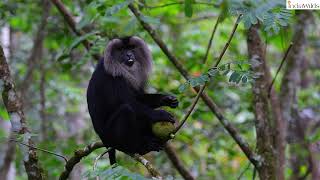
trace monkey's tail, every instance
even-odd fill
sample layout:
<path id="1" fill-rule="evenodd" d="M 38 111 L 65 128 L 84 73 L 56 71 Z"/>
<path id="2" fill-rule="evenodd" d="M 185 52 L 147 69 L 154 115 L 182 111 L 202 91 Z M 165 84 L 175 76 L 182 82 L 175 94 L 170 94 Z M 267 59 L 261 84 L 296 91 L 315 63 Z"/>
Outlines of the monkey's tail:
<path id="1" fill-rule="evenodd" d="M 116 163 L 116 150 L 113 148 L 108 151 L 109 157 L 110 165 L 112 165 Z"/>

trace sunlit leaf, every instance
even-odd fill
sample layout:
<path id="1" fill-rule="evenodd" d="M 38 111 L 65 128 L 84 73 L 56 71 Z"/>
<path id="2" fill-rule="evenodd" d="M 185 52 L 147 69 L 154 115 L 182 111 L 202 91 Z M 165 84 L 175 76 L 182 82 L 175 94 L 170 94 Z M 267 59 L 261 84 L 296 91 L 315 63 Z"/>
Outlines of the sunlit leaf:
<path id="1" fill-rule="evenodd" d="M 185 83 L 180 85 L 178 90 L 180 91 L 178 92 L 183 92 L 187 89 L 188 85 L 189 84 Z"/>
<path id="2" fill-rule="evenodd" d="M 123 2 L 115 5 L 108 9 L 107 10 L 105 14 L 107 16 L 111 16 L 115 14 L 121 10 L 122 9 L 126 8 L 129 4 L 133 2 L 135 0 L 127 0 Z"/>

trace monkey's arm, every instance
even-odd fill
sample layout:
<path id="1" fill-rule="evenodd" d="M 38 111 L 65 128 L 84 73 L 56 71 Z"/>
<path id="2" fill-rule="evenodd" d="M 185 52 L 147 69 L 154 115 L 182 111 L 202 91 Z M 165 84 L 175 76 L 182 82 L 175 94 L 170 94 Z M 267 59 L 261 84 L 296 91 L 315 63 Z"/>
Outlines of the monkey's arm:
<path id="1" fill-rule="evenodd" d="M 175 96 L 160 94 L 144 94 L 139 96 L 138 95 L 138 100 L 142 103 L 147 105 L 152 108 L 157 108 L 163 106 L 168 106 L 172 108 L 176 108 L 177 107 L 179 102 Z"/>
<path id="2" fill-rule="evenodd" d="M 138 117 L 139 115 L 145 117 L 152 123 L 160 121 L 164 121 L 175 122 L 174 118 L 171 114 L 166 111 L 162 110 L 155 110 L 148 106 L 149 105 L 144 104 L 139 101 L 133 101 L 129 103 Z"/>

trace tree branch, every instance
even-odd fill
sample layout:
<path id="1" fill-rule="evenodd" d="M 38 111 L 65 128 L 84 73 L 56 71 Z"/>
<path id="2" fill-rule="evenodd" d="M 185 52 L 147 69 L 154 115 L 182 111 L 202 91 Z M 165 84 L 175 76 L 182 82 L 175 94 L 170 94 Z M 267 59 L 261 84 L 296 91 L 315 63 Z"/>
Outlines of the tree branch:
<path id="1" fill-rule="evenodd" d="M 162 179 L 162 178 L 160 174 L 152 165 L 149 161 L 142 156 L 138 154 L 133 154 L 135 155 L 129 155 L 137 161 L 141 163 L 143 165 L 144 165 L 151 175 L 152 176 L 158 179 Z"/>
<path id="2" fill-rule="evenodd" d="M 82 158 L 87 156 L 92 152 L 97 149 L 104 147 L 105 147 L 102 142 L 96 142 L 88 145 L 84 148 L 80 150 L 78 150 L 74 152 L 74 156 L 69 159 L 66 163 L 65 165 L 65 169 L 61 174 L 59 178 L 59 180 L 64 180 L 68 179 L 69 176 L 75 165 L 80 162 Z"/>
<path id="3" fill-rule="evenodd" d="M 93 171 L 97 170 L 96 169 L 97 164 L 100 159 L 111 150 L 113 149 L 111 148 L 107 148 L 107 150 L 102 153 L 95 158 L 93 166 Z M 100 180 L 100 177 L 98 176 L 97 175 L 96 180 Z"/>
<path id="4" fill-rule="evenodd" d="M 95 142 L 86 146 L 85 148 L 78 150 L 75 151 L 73 156 L 67 161 L 65 165 L 65 169 L 61 174 L 59 178 L 59 180 L 64 180 L 68 179 L 69 176 L 73 169 L 75 165 L 81 161 L 81 159 L 87 156 L 91 153 L 97 149 L 104 147 L 105 147 L 103 143 L 101 142 Z M 132 155 L 128 154 L 130 156 L 137 161 L 144 165 L 149 172 L 153 177 L 159 178 L 161 177 L 159 172 L 154 168 L 150 162 L 143 157 L 137 154 Z"/>
<path id="5" fill-rule="evenodd" d="M 82 36 L 86 34 L 83 30 L 78 30 L 76 27 L 76 23 L 74 19 L 73 18 L 72 14 L 71 14 L 60 0 L 51 0 L 51 1 L 56 7 L 62 15 L 69 26 L 74 33 L 78 36 Z M 87 40 L 83 40 L 82 43 L 89 52 L 91 45 L 91 43 Z M 99 60 L 101 58 L 100 55 L 96 54 L 91 55 L 97 60 Z"/>
<path id="6" fill-rule="evenodd" d="M 2 94 L 3 101 L 5 105 L 7 111 L 10 117 L 10 121 L 12 126 L 12 130 L 17 133 L 23 136 L 23 142 L 28 145 L 33 146 L 34 143 L 31 138 L 31 134 L 26 124 L 26 120 L 24 114 L 21 100 L 18 96 L 16 92 L 15 86 L 10 73 L 10 70 L 3 52 L 2 46 L 0 46 L 0 78 L 2 82 L 3 89 Z M 36 151 L 32 148 L 27 149 L 23 146 L 24 164 L 25 168 L 29 179 L 44 179 L 43 172 L 42 168 L 38 162 L 38 157 Z"/>
<path id="7" fill-rule="evenodd" d="M 168 143 L 167 143 L 164 149 L 168 157 L 171 161 L 172 163 L 184 179 L 189 180 L 193 180 L 195 179 L 189 171 L 184 167 L 184 163 L 180 160 L 176 152 L 172 146 Z"/>
<path id="8" fill-rule="evenodd" d="M 286 60 L 289 53 L 293 45 L 293 42 L 291 42 L 284 55 L 279 67 L 278 68 L 276 74 L 271 83 L 269 86 L 268 91 L 268 95 L 270 98 L 270 93 L 274 83 L 278 75 L 278 74 L 280 71 L 285 61 Z"/>
<path id="9" fill-rule="evenodd" d="M 212 41 L 214 37 L 216 31 L 219 23 L 220 22 L 221 14 L 222 16 L 221 12 L 217 19 L 211 34 L 211 36 L 208 43 L 207 49 L 205 55 L 203 59 L 203 63 L 206 64 L 209 52 L 212 45 Z"/>
<path id="10" fill-rule="evenodd" d="M 15 142 L 28 147 L 33 149 L 37 150 L 50 154 L 54 155 L 63 159 L 64 159 L 65 162 L 67 162 L 67 158 L 66 157 L 62 155 L 48 150 L 41 148 L 40 148 L 26 144 L 17 140 L 13 139 L 9 139 L 9 141 Z"/>
<path id="11" fill-rule="evenodd" d="M 312 12 L 308 11 L 301 11 L 296 13 L 295 19 L 297 20 L 294 26 L 294 32 L 292 36 L 292 41 L 294 44 L 287 58 L 286 63 L 286 67 L 283 72 L 283 76 L 281 81 L 280 96 L 281 108 L 283 116 L 284 122 L 288 122 L 288 133 L 292 141 L 288 141 L 289 145 L 294 141 L 294 146 L 290 146 L 290 156 L 289 166 L 293 171 L 292 175 L 290 175 L 290 179 L 300 178 L 299 168 L 304 164 L 306 159 L 309 158 L 309 163 L 311 166 L 312 171 L 316 170 L 319 165 L 319 159 L 315 159 L 318 163 L 313 166 L 312 161 L 312 157 L 314 152 L 310 152 L 310 150 L 308 147 L 308 141 L 305 141 L 304 134 L 306 130 L 310 129 L 310 125 L 308 121 L 300 116 L 300 112 L 297 94 L 301 87 L 301 72 L 304 65 L 308 64 L 309 58 L 307 59 L 308 53 L 306 53 L 308 44 L 308 32 L 312 26 L 313 16 Z M 296 152 L 298 148 L 306 149 L 306 154 L 302 155 Z M 320 173 L 317 177 L 311 177 L 311 179 L 319 179 Z"/>
<path id="12" fill-rule="evenodd" d="M 250 148 L 247 142 L 241 137 L 239 133 L 236 129 L 223 115 L 220 109 L 211 99 L 205 92 L 201 94 L 201 97 L 210 109 L 215 115 L 223 126 L 228 132 L 231 136 L 233 138 L 250 161 L 251 162 L 257 167 L 259 166 L 259 162 L 257 158 L 258 157 Z M 136 17 L 144 29 L 149 33 L 152 38 L 158 45 L 164 53 L 173 64 L 178 71 L 182 74 L 184 78 L 188 80 L 190 76 L 188 72 L 179 61 L 175 55 L 171 52 L 160 37 L 152 27 L 147 23 L 142 20 L 140 11 L 133 6 L 135 5 L 130 4 L 129 7 L 130 9 Z M 199 93 L 199 88 L 195 86 L 194 90 Z"/>

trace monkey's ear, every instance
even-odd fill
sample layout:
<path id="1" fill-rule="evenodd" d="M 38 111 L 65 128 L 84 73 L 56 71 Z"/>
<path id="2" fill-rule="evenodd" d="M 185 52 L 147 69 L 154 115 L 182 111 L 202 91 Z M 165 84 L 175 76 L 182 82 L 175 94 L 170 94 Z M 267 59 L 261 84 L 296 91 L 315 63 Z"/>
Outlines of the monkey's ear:
<path id="1" fill-rule="evenodd" d="M 104 53 L 104 57 L 108 59 L 109 56 L 110 58 L 116 49 L 121 47 L 122 46 L 122 42 L 121 40 L 116 38 L 117 39 L 113 39 L 109 41 L 107 45 Z"/>

